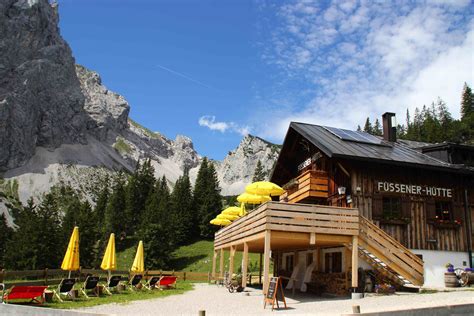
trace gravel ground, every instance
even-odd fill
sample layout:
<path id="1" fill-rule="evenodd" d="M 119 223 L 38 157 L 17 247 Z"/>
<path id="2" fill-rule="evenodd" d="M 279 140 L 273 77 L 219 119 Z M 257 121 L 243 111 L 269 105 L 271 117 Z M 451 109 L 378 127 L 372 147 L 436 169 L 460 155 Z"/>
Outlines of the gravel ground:
<path id="1" fill-rule="evenodd" d="M 370 312 L 449 305 L 464 304 L 469 303 L 474 304 L 474 291 L 443 292 L 431 294 L 398 294 L 387 296 L 371 296 L 360 300 L 342 299 L 316 298 L 309 295 L 296 294 L 294 298 L 286 297 L 288 309 L 271 312 L 271 308 L 263 309 L 263 297 L 260 290 L 250 288 L 247 292 L 248 296 L 242 293 L 229 293 L 225 288 L 204 284 L 196 284 L 195 289 L 180 295 L 175 295 L 163 298 L 143 301 L 138 301 L 125 305 L 113 304 L 97 306 L 83 309 L 85 311 L 122 315 L 192 315 L 197 316 L 199 310 L 206 310 L 206 315 L 260 315 L 265 314 L 282 315 L 291 314 L 310 315 L 338 315 L 352 312 L 352 305 L 360 305 L 362 312 Z"/>

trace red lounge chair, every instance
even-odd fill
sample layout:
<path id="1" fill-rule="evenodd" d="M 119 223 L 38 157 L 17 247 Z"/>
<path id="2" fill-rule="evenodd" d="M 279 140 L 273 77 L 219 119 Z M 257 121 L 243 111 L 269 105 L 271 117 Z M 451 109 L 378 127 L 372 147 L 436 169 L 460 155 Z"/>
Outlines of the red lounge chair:
<path id="1" fill-rule="evenodd" d="M 164 288 L 162 287 L 168 288 L 172 286 L 174 286 L 176 289 L 176 285 L 177 277 L 175 276 L 162 276 L 159 281 L 158 284 L 159 288 L 162 289 Z"/>
<path id="2" fill-rule="evenodd" d="M 9 289 L 3 298 L 7 304 L 9 300 L 22 299 L 31 299 L 31 302 L 36 302 L 42 304 L 44 300 L 43 294 L 47 286 L 14 286 Z M 36 299 L 40 296 L 40 300 Z"/>

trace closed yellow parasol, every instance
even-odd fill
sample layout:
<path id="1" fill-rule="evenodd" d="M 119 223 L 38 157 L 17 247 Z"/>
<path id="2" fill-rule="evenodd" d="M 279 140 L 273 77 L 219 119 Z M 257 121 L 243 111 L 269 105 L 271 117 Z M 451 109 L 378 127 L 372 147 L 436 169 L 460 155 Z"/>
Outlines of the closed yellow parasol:
<path id="1" fill-rule="evenodd" d="M 79 227 L 75 226 L 70 239 L 66 253 L 62 263 L 61 268 L 63 270 L 69 271 L 69 279 L 71 275 L 71 271 L 75 271 L 79 269 L 80 265 L 79 260 Z"/>
<path id="2" fill-rule="evenodd" d="M 285 190 L 276 184 L 271 182 L 265 181 L 258 181 L 247 185 L 245 190 L 247 193 L 261 195 L 279 196 L 285 192 Z"/>
<path id="3" fill-rule="evenodd" d="M 116 260 L 115 241 L 115 237 L 114 233 L 111 233 L 109 239 L 103 259 L 101 265 L 101 269 L 108 271 L 109 275 L 110 279 L 111 271 L 116 270 Z"/>
<path id="4" fill-rule="evenodd" d="M 242 194 L 237 197 L 237 200 L 242 203 L 253 204 L 260 204 L 271 200 L 271 198 L 267 195 L 268 196 L 263 195 L 259 195 L 251 194 L 246 192 Z"/>
<path id="5" fill-rule="evenodd" d="M 136 255 L 133 263 L 131 269 L 131 271 L 136 273 L 139 274 L 143 273 L 145 269 L 144 266 L 144 253 L 143 242 L 141 241 L 139 241 L 139 245 L 138 246 Z"/>

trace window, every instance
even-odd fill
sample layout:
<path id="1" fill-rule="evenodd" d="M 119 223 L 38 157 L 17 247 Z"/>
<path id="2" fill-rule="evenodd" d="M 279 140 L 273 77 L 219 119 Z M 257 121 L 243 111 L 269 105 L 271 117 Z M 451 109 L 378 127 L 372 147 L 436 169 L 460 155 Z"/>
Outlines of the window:
<path id="1" fill-rule="evenodd" d="M 435 204 L 436 219 L 438 220 L 447 221 L 453 221 L 452 203 L 445 201 L 436 201 Z"/>
<path id="2" fill-rule="evenodd" d="M 383 219 L 397 219 L 401 218 L 402 210 L 401 198 L 393 197 L 383 197 L 382 202 Z"/>
<path id="3" fill-rule="evenodd" d="M 330 253 L 326 253 L 325 256 L 325 272 L 328 273 L 338 273 L 342 272 L 342 252 L 334 252 Z"/>
<path id="4" fill-rule="evenodd" d="M 294 263 L 294 256 L 292 255 L 287 255 L 285 260 L 285 270 L 288 271 L 293 271 Z"/>

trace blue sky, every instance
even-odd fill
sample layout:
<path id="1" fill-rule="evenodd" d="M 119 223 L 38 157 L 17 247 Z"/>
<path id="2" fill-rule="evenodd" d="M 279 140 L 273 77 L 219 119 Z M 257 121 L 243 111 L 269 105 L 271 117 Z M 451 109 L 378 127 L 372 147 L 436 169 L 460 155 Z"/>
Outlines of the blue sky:
<path id="1" fill-rule="evenodd" d="M 243 1 L 60 0 L 60 26 L 63 37 L 69 42 L 77 62 L 100 73 L 104 83 L 108 88 L 123 95 L 130 102 L 132 119 L 171 138 L 181 134 L 191 137 L 199 153 L 220 160 L 241 141 L 242 135 L 249 132 L 277 143 L 281 142 L 291 120 L 351 128 L 363 123 L 366 116 L 379 117 L 386 111 L 395 111 L 402 122 L 405 110 L 429 104 L 439 96 L 445 100 L 455 117 L 459 116 L 460 91 L 464 82 L 473 83 L 473 5 L 472 1 L 401 2 L 311 1 L 307 0 L 283 2 Z"/>

